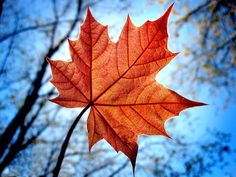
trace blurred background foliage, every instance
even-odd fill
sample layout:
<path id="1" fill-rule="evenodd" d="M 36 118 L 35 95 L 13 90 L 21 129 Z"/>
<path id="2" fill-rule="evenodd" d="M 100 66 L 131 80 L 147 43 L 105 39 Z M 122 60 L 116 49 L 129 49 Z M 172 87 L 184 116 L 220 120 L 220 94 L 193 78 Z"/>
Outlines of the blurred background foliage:
<path id="1" fill-rule="evenodd" d="M 57 92 L 49 82 L 51 76 L 45 57 L 56 59 L 70 60 L 67 38 L 76 38 L 79 33 L 79 28 L 84 18 L 86 11 L 86 7 L 90 6 L 95 17 L 104 24 L 109 24 L 109 34 L 112 39 L 116 40 L 128 13 L 135 22 L 140 25 L 150 17 L 154 19 L 163 14 L 165 10 L 173 1 L 163 0 L 134 1 L 128 0 L 99 0 L 95 1 L 83 0 L 1 0 L 0 11 L 0 162 L 0 175 L 5 176 L 51 176 L 64 137 L 73 120 L 82 109 L 65 109 L 49 102 L 48 99 L 55 96 Z M 189 176 L 235 176 L 235 144 L 231 125 L 227 125 L 225 129 L 213 125 L 212 120 L 216 122 L 220 120 L 212 118 L 208 120 L 209 115 L 203 112 L 207 109 L 212 109 L 217 115 L 232 116 L 233 112 L 225 114 L 224 110 L 231 108 L 235 110 L 236 74 L 236 0 L 204 0 L 194 1 L 182 0 L 176 2 L 169 22 L 170 48 L 181 53 L 166 69 L 160 73 L 160 79 L 165 85 L 200 101 L 204 101 L 214 106 L 210 108 L 199 108 L 195 111 L 186 111 L 181 114 L 181 119 L 173 119 L 165 125 L 173 140 L 162 137 L 152 137 L 140 136 L 139 141 L 139 151 L 136 172 L 136 176 L 164 176 L 168 177 Z M 86 114 L 77 127 L 70 142 L 61 171 L 61 176 L 133 176 L 130 163 L 123 154 L 116 154 L 112 148 L 103 141 L 98 143 L 89 155 L 87 143 Z M 218 116 L 222 119 L 226 117 Z M 229 128 L 229 132 L 224 130 Z"/>

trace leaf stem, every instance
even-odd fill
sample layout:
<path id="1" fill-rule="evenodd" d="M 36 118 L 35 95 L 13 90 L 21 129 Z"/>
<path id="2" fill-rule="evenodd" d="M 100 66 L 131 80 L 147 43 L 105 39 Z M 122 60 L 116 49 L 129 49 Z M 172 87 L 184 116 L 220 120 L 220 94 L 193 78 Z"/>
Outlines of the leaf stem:
<path id="1" fill-rule="evenodd" d="M 70 128 L 62 145 L 59 156 L 58 155 L 57 163 L 54 169 L 53 170 L 53 177 L 58 177 L 61 167 L 64 157 L 69 141 L 72 134 L 77 124 L 81 118 L 82 116 L 86 111 L 89 107 L 93 105 L 93 102 L 90 102 L 80 113 L 74 121 Z"/>

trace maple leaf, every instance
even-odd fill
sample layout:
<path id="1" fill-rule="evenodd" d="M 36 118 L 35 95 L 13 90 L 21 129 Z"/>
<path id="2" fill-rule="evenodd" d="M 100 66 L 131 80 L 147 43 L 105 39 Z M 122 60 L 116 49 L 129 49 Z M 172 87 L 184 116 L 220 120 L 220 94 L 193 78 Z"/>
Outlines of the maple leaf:
<path id="1" fill-rule="evenodd" d="M 156 74 L 172 60 L 177 54 L 169 51 L 167 47 L 167 42 L 168 38 L 167 27 L 168 17 L 171 11 L 173 5 L 171 5 L 162 17 L 154 21 L 148 21 L 138 28 L 133 24 L 129 16 L 128 17 L 120 35 L 118 42 L 115 43 L 109 39 L 108 32 L 108 27 L 101 24 L 95 20 L 88 7 L 86 19 L 81 27 L 79 39 L 73 41 L 68 39 L 72 61 L 68 62 L 56 60 L 47 59 L 51 67 L 53 77 L 51 81 L 58 90 L 59 95 L 51 101 L 68 108 L 81 107 L 91 107 L 87 123 L 88 131 L 89 151 L 95 143 L 104 138 L 117 152 L 122 151 L 131 161 L 134 169 L 138 150 L 137 139 L 139 135 L 161 135 L 169 137 L 165 129 L 164 124 L 167 119 L 178 115 L 183 110 L 191 107 L 205 105 L 202 103 L 191 101 L 183 97 L 155 81 Z"/>

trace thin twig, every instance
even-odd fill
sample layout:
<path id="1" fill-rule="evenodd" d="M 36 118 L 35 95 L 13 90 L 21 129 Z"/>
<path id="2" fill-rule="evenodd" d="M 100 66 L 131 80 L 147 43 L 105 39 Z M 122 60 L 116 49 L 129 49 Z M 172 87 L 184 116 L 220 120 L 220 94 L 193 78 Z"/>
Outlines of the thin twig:
<path id="1" fill-rule="evenodd" d="M 112 177 L 119 173 L 121 171 L 128 165 L 129 161 L 130 160 L 126 160 L 124 163 L 111 174 L 110 173 L 109 177 Z M 134 176 L 134 173 L 133 174 Z"/>

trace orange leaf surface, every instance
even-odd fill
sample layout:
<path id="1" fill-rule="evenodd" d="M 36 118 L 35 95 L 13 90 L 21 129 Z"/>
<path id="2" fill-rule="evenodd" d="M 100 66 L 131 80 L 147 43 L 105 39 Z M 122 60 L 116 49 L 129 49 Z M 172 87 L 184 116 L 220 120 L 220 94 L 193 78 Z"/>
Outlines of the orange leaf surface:
<path id="1" fill-rule="evenodd" d="M 107 26 L 102 25 L 95 20 L 88 8 L 87 12 L 87 16 L 81 28 L 79 39 L 73 41 L 68 39 L 72 61 L 68 62 L 48 59 L 51 67 L 53 78 L 51 81 L 59 91 L 59 95 L 51 101 L 67 108 L 84 107 L 92 103 L 87 123 L 88 130 L 89 150 L 96 143 L 104 138 L 116 151 L 121 151 L 130 159 L 133 166 L 135 165 L 138 148 L 137 139 L 139 135 L 163 135 L 169 138 L 164 126 L 165 121 L 170 118 L 179 114 L 183 110 L 191 107 L 205 105 L 202 103 L 191 101 L 183 97 L 155 81 L 156 74 L 172 60 L 177 54 L 169 51 L 167 47 L 168 34 L 167 33 L 167 26 L 168 18 L 173 5 L 168 8 L 163 16 L 154 21 L 148 21 L 139 27 L 136 27 L 128 17 L 120 35 L 118 42 L 115 43 L 109 39 Z"/>

